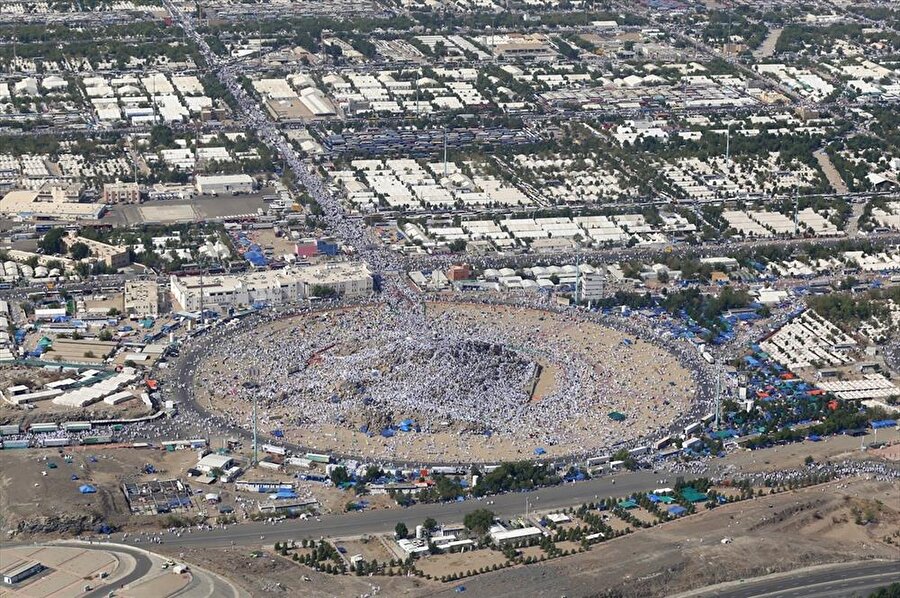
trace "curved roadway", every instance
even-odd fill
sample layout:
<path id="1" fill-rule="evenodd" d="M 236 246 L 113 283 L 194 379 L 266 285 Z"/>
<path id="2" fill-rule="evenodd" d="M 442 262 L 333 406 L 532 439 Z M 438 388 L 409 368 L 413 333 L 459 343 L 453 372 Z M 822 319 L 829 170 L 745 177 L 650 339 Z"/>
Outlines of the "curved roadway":
<path id="1" fill-rule="evenodd" d="M 141 582 L 161 561 L 167 560 L 167 557 L 155 554 L 143 549 L 120 544 L 108 544 L 102 543 L 76 543 L 79 548 L 129 556 L 135 563 L 134 568 L 121 578 L 115 578 L 102 581 L 100 586 L 83 594 L 83 598 L 102 598 L 120 588 Z M 189 596 L 193 598 L 219 598 L 240 597 L 245 594 L 224 578 L 205 570 L 191 567 L 191 580 L 187 585 L 172 596 Z M 73 543 L 63 543 L 62 546 L 71 546 Z"/>
<path id="2" fill-rule="evenodd" d="M 113 547 L 101 544 L 87 544 L 79 543 L 78 547 L 89 550 L 99 550 L 104 552 L 126 554 L 135 561 L 135 567 L 123 577 L 108 581 L 104 580 L 102 585 L 84 594 L 84 598 L 100 598 L 106 596 L 113 590 L 138 581 L 148 574 L 153 567 L 153 563 L 146 551 L 124 547 Z"/>

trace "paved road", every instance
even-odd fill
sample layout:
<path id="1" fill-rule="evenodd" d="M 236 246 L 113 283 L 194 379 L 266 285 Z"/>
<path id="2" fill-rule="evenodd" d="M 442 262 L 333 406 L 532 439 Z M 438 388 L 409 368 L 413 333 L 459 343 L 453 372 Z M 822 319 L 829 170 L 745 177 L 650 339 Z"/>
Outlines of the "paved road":
<path id="1" fill-rule="evenodd" d="M 624 495 L 639 491 L 649 491 L 660 486 L 660 475 L 645 471 L 561 485 L 526 493 L 512 493 L 492 497 L 488 499 L 439 504 L 420 504 L 404 509 L 377 510 L 346 514 L 322 516 L 316 519 L 284 521 L 275 525 L 258 522 L 248 522 L 225 529 L 185 532 L 179 537 L 169 534 L 162 535 L 166 546 L 214 546 L 260 544 L 260 536 L 265 536 L 263 542 L 267 544 L 290 539 L 315 538 L 321 536 L 348 536 L 390 532 L 398 521 L 404 521 L 410 530 L 430 516 L 441 523 L 461 522 L 464 515 L 478 508 L 488 508 L 504 518 L 524 513 L 526 497 L 531 510 L 543 510 L 575 505 L 614 495 Z M 137 539 L 131 535 L 126 539 L 114 536 L 114 541 L 131 544 Z M 671 477 L 663 486 L 674 481 Z"/>
<path id="2" fill-rule="evenodd" d="M 835 567 L 810 569 L 731 584 L 726 584 L 681 595 L 685 598 L 689 596 L 695 598 L 739 598 L 838 598 L 865 597 L 878 588 L 900 581 L 900 561 L 887 562 L 876 561 L 864 563 L 852 563 Z"/>
<path id="3" fill-rule="evenodd" d="M 126 554 L 135 560 L 135 568 L 125 576 L 110 582 L 100 582 L 104 584 L 89 592 L 84 594 L 84 598 L 99 598 L 107 596 L 110 591 L 138 582 L 148 574 L 154 566 L 153 560 L 144 548 L 134 548 L 126 546 L 100 543 L 89 544 L 77 543 L 78 547 L 90 550 L 95 550 L 117 554 Z M 203 570 L 192 568 L 191 574 L 192 578 L 189 584 L 174 595 L 195 598 L 224 598 L 245 596 L 242 592 L 222 577 Z M 154 554 L 153 558 L 158 559 L 156 565 L 167 557 Z M 73 543 L 62 543 L 61 546 L 72 547 Z"/>
<path id="4" fill-rule="evenodd" d="M 152 560 L 147 556 L 146 551 L 122 547 L 112 547 L 101 544 L 77 544 L 78 547 L 90 550 L 99 550 L 104 552 L 119 553 L 123 553 L 128 555 L 135 560 L 135 568 L 125 576 L 110 583 L 100 582 L 105 584 L 85 594 L 83 598 L 99 598 L 107 595 L 113 588 L 120 587 L 133 583 L 139 580 L 149 573 L 153 565 Z M 71 547 L 73 544 L 65 543 L 60 545 Z"/>

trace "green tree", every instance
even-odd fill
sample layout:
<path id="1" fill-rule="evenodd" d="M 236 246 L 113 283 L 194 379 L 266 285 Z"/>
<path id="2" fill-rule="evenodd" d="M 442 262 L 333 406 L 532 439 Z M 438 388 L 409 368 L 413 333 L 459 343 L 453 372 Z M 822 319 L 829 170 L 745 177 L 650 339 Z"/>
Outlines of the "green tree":
<path id="1" fill-rule="evenodd" d="M 895 582 L 888 586 L 877 589 L 877 590 L 869 595 L 869 598 L 900 598 L 900 582 Z"/>
<path id="2" fill-rule="evenodd" d="M 44 236 L 38 244 L 45 254 L 52 255 L 57 255 L 64 252 L 64 246 L 62 240 L 66 235 L 66 231 L 64 229 L 55 227 L 47 231 Z"/>
<path id="3" fill-rule="evenodd" d="M 395 536 L 399 539 L 403 539 L 407 537 L 409 532 L 407 526 L 402 522 L 398 522 L 395 527 Z"/>
<path id="4" fill-rule="evenodd" d="M 490 528 L 493 523 L 495 516 L 493 512 L 487 509 L 478 509 L 465 515 L 464 520 L 464 524 L 466 528 L 476 533 L 481 534 L 486 533 Z"/>
<path id="5" fill-rule="evenodd" d="M 174 135 L 172 129 L 164 125 L 156 125 L 151 129 L 150 140 L 151 147 L 160 147 L 164 148 L 172 145 L 174 141 Z"/>
<path id="6" fill-rule="evenodd" d="M 330 475 L 332 482 L 337 486 L 346 483 L 350 481 L 350 477 L 346 468 L 342 466 L 333 469 Z"/>
<path id="7" fill-rule="evenodd" d="M 313 285 L 309 294 L 313 297 L 324 298 L 329 298 L 333 297 L 337 295 L 336 289 L 326 285 Z"/>
<path id="8" fill-rule="evenodd" d="M 465 251 L 467 243 L 464 239 L 456 239 L 449 243 L 448 247 L 451 252 L 458 253 Z"/>
<path id="9" fill-rule="evenodd" d="M 76 242 L 71 245 L 70 250 L 71 257 L 76 260 L 81 260 L 90 256 L 91 252 L 89 248 L 85 243 L 81 242 Z"/>

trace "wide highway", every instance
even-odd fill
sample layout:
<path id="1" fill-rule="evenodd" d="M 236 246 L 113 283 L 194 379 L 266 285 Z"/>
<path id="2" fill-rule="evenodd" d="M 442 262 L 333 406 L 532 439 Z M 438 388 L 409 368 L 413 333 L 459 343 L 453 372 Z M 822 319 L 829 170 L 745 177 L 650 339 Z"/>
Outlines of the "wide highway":
<path id="1" fill-rule="evenodd" d="M 878 561 L 849 563 L 825 567 L 817 567 L 736 582 L 721 584 L 679 595 L 678 598 L 845 598 L 869 596 L 875 589 L 900 581 L 900 560 L 893 561 Z"/>
<path id="2" fill-rule="evenodd" d="M 501 517 L 510 517 L 524 513 L 527 499 L 529 511 L 562 508 L 613 496 L 621 496 L 641 491 L 648 491 L 675 482 L 670 477 L 667 482 L 659 482 L 666 477 L 647 471 L 643 471 L 544 488 L 536 491 L 498 495 L 479 500 L 434 504 L 419 504 L 403 509 L 376 510 L 322 516 L 305 520 L 285 520 L 273 525 L 262 522 L 251 522 L 205 531 L 182 531 L 180 537 L 169 533 L 162 533 L 163 544 L 173 546 L 216 546 L 265 544 L 294 539 L 360 535 L 391 532 L 398 521 L 403 521 L 410 530 L 430 517 L 441 523 L 461 523 L 466 514 L 478 508 L 488 508 Z M 141 537 L 114 535 L 113 541 L 132 545 Z"/>

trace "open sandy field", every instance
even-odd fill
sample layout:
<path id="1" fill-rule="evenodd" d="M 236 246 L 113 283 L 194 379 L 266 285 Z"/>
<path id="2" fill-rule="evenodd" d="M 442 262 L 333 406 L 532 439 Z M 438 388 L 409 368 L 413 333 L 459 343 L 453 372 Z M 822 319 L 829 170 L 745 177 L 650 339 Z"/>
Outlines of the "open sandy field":
<path id="1" fill-rule="evenodd" d="M 486 549 L 479 550 L 427 556 L 418 560 L 417 566 L 427 574 L 438 579 L 445 575 L 459 575 L 464 574 L 468 571 L 476 571 L 484 567 L 492 568 L 495 564 L 499 566 L 507 563 L 508 560 L 501 551 Z"/>
<path id="2" fill-rule="evenodd" d="M 829 436 L 819 442 L 800 442 L 754 451 L 742 450 L 730 453 L 723 459 L 711 461 L 714 470 L 726 472 L 744 472 L 748 473 L 801 467 L 807 457 L 812 457 L 816 462 L 852 460 L 883 459 L 890 460 L 890 456 L 897 452 L 900 445 L 900 433 L 895 429 L 883 429 L 878 431 L 877 441 L 888 443 L 884 449 L 861 451 L 860 447 L 863 443 L 868 445 L 876 441 L 876 436 L 871 430 L 864 437 L 855 437 L 843 435 Z"/>
<path id="3" fill-rule="evenodd" d="M 156 526 L 158 519 L 154 517 L 132 517 L 120 485 L 123 480 L 142 481 L 183 477 L 185 469 L 196 461 L 196 454 L 191 451 L 170 452 L 96 446 L 92 447 L 69 447 L 63 452 L 55 449 L 6 450 L 0 452 L 0 537 L 9 538 L 8 532 L 15 530 L 16 536 L 48 534 L 54 537 L 71 537 L 84 532 L 92 532 L 102 523 L 118 526 L 129 524 L 135 527 L 145 525 Z M 81 494 L 78 489 L 83 483 L 93 485 L 98 491 L 93 494 Z M 152 462 L 158 472 L 144 475 L 141 467 Z"/>
<path id="4" fill-rule="evenodd" d="M 324 452 L 413 461 L 486 462 L 527 458 L 540 446 L 549 456 L 582 453 L 654 432 L 688 409 L 695 392 L 691 376 L 668 351 L 616 330 L 567 315 L 515 307 L 449 303 L 428 304 L 421 329 L 409 332 L 393 330 L 394 320 L 382 305 L 297 316 L 238 334 L 220 346 L 204 361 L 194 389 L 200 404 L 248 426 L 251 419 L 253 392 L 260 396 L 262 430 L 280 429 L 289 441 Z M 445 373 L 447 388 L 417 387 L 422 381 L 387 354 L 384 347 L 405 349 L 408 340 L 412 358 L 422 359 L 427 379 L 439 384 Z M 430 346 L 430 338 L 446 334 L 468 337 L 488 348 Z M 421 431 L 397 432 L 392 438 L 377 434 L 384 427 L 409 418 L 421 424 Z M 485 368 L 512 373 L 510 386 L 503 387 L 501 373 L 477 382 L 467 379 L 467 370 L 482 372 Z M 242 386 L 254 366 L 262 389 L 252 392 Z M 608 418 L 611 411 L 622 412 L 627 418 L 619 423 Z M 523 373 L 531 362 L 541 375 L 534 377 Z"/>
<path id="5" fill-rule="evenodd" d="M 259 559 L 250 556 L 258 547 L 217 548 L 197 548 L 176 549 L 170 553 L 174 557 L 183 554 L 183 559 L 187 562 L 198 565 L 228 578 L 245 589 L 254 597 L 275 597 L 298 596 L 314 598 L 332 598 L 336 596 L 359 596 L 372 593 L 378 587 L 380 596 L 425 596 L 438 585 L 418 578 L 392 577 L 360 577 L 345 575 L 336 576 L 318 572 L 267 551 Z M 169 549 L 164 546 L 158 550 L 165 554 Z M 304 576 L 310 580 L 304 582 Z"/>
<path id="6" fill-rule="evenodd" d="M 343 548 L 347 551 L 345 555 L 348 559 L 356 555 L 362 555 L 363 559 L 368 562 L 377 561 L 381 563 L 388 562 L 393 559 L 397 558 L 397 555 L 388 548 L 380 537 L 376 536 L 372 536 L 358 539 L 347 539 L 334 542 L 335 546 Z"/>
<path id="7" fill-rule="evenodd" d="M 44 565 L 45 570 L 11 588 L 6 586 L 0 586 L 0 598 L 41 598 L 72 597 L 80 595 L 86 585 L 97 585 L 101 583 L 101 576 L 113 576 L 122 571 L 129 569 L 129 564 L 120 562 L 119 558 L 112 553 L 73 547 L 50 546 L 46 547 L 30 546 L 3 548 L 0 552 L 0 570 L 5 571 L 9 568 L 31 561 L 37 561 Z"/>

